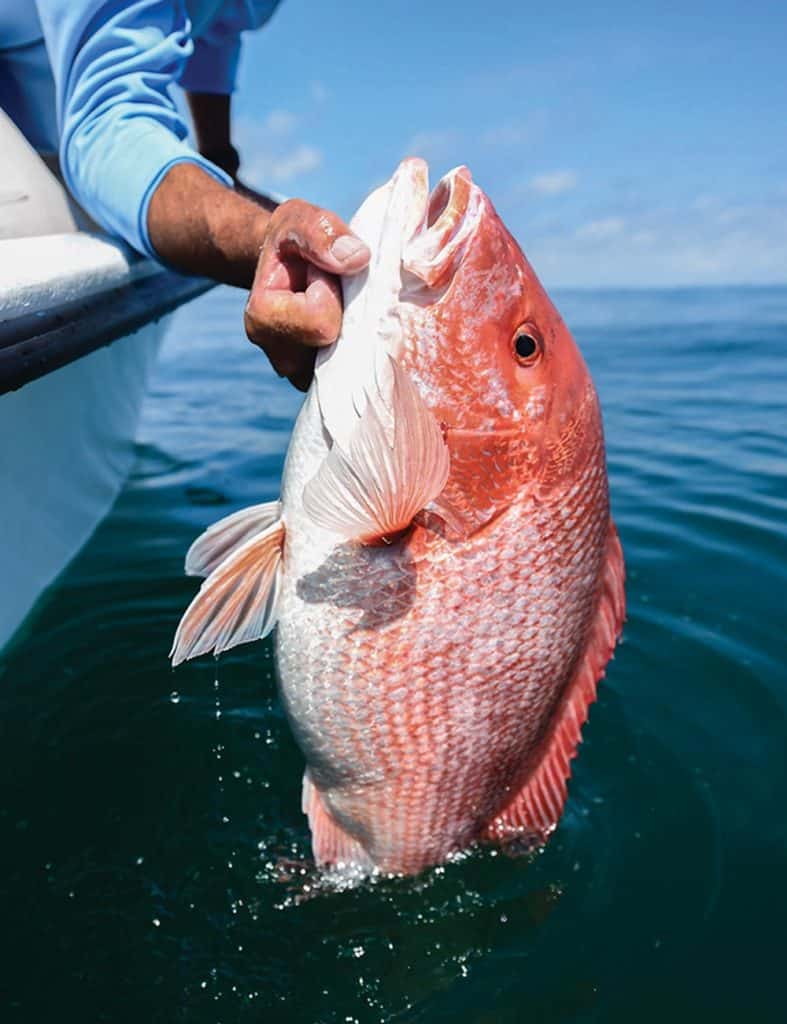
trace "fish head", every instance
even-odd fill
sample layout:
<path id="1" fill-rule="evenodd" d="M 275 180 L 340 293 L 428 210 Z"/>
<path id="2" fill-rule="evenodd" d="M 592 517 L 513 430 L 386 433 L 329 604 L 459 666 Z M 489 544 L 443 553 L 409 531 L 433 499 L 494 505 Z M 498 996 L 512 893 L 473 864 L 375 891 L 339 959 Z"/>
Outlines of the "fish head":
<path id="1" fill-rule="evenodd" d="M 458 167 L 442 178 L 428 197 L 418 228 L 403 248 L 398 358 L 419 386 L 424 399 L 443 426 L 452 454 L 453 471 L 448 487 L 455 504 L 468 509 L 476 527 L 482 525 L 527 490 L 543 499 L 560 496 L 603 448 L 599 407 L 592 379 L 574 339 L 522 251 L 466 167 Z M 413 202 L 422 202 L 420 187 Z"/>
<path id="2" fill-rule="evenodd" d="M 527 490 L 543 499 L 559 495 L 602 445 L 600 414 L 592 380 L 572 336 L 521 249 L 465 166 L 451 170 L 430 192 L 428 168 L 424 160 L 410 158 L 402 162 L 390 180 L 365 201 L 351 224 L 373 253 L 368 271 L 344 282 L 345 317 L 338 343 L 318 356 L 316 378 L 326 431 L 341 444 L 347 444 L 365 395 L 385 373 L 385 362 L 392 357 L 414 381 L 423 399 L 441 425 L 451 452 L 451 476 L 445 492 L 455 508 L 463 507 L 469 531 L 484 524 Z"/>

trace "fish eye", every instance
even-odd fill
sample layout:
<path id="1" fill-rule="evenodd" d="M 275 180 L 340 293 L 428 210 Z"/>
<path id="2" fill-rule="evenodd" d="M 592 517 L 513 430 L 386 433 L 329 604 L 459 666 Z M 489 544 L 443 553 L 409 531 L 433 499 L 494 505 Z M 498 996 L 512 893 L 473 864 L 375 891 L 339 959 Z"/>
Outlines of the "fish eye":
<path id="1" fill-rule="evenodd" d="M 525 325 L 517 330 L 514 335 L 513 342 L 514 353 L 521 366 L 532 366 L 538 359 L 542 350 L 542 343 L 539 337 L 529 325 Z"/>

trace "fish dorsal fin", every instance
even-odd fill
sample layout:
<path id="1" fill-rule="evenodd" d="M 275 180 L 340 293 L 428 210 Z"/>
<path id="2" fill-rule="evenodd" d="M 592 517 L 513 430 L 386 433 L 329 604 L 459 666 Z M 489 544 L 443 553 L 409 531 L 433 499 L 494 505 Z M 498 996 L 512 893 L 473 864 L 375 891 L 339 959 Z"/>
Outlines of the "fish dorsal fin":
<path id="1" fill-rule="evenodd" d="M 417 513 L 443 490 L 450 471 L 450 456 L 439 424 L 422 399 L 414 383 L 393 359 L 388 359 L 388 381 L 377 381 L 357 419 L 346 449 L 335 442 L 316 475 L 304 488 L 303 505 L 310 518 L 319 526 L 344 538 L 368 543 L 381 539 L 389 539 L 409 526 Z"/>
<path id="2" fill-rule="evenodd" d="M 587 718 L 589 707 L 595 700 L 597 684 L 604 672 L 621 632 L 625 614 L 624 578 L 625 570 L 622 551 L 615 526 L 610 521 L 599 604 L 583 655 L 554 715 L 552 726 L 538 754 L 534 759 L 536 766 L 514 798 L 493 820 L 484 832 L 483 838 L 497 842 L 519 837 L 535 842 L 543 842 L 555 827 L 561 815 L 567 794 L 567 781 L 570 776 L 570 765 L 581 739 L 581 730 Z"/>
<path id="3" fill-rule="evenodd" d="M 190 547 L 186 557 L 185 569 L 186 575 L 206 577 L 247 540 L 266 529 L 280 517 L 281 503 L 277 500 L 243 509 L 223 518 L 210 526 Z"/>
<path id="4" fill-rule="evenodd" d="M 217 654 L 232 647 L 262 638 L 272 630 L 277 617 L 276 606 L 279 586 L 281 555 L 285 532 L 283 523 L 278 519 L 266 529 L 245 541 L 215 568 L 204 582 L 184 614 L 177 629 L 170 655 L 174 666 L 188 659 L 210 652 Z"/>

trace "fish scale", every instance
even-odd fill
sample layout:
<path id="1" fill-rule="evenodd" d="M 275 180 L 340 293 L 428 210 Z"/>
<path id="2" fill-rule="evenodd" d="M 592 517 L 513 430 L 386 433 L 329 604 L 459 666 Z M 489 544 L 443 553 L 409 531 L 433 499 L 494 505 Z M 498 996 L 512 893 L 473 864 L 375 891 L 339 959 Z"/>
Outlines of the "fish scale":
<path id="1" fill-rule="evenodd" d="M 284 548 L 291 584 L 283 590 L 276 650 L 285 704 L 315 781 L 329 797 L 329 805 L 338 820 L 386 840 L 369 852 L 379 867 L 401 869 L 403 849 L 412 849 L 415 835 L 441 837 L 437 851 L 429 845 L 424 861 L 439 860 L 478 836 L 500 806 L 502 795 L 526 769 L 529 752 L 537 746 L 543 723 L 562 686 L 554 678 L 571 670 L 582 642 L 597 598 L 593 587 L 578 588 L 571 603 L 555 601 L 555 594 L 578 580 L 597 578 L 607 520 L 604 474 L 591 464 L 559 509 L 530 502 L 515 506 L 485 533 L 484 543 L 460 548 L 420 530 L 408 543 L 417 564 L 417 588 L 424 597 L 392 622 L 376 630 L 357 630 L 364 610 L 322 602 L 305 606 L 297 594 L 298 560 L 305 549 L 310 563 L 316 559 L 313 543 Z M 375 547 L 363 554 L 364 589 L 372 578 L 383 592 L 389 575 L 400 579 L 399 554 Z M 493 579 L 502 576 L 518 596 L 514 605 L 501 604 L 492 585 L 478 586 L 479 570 Z M 500 658 L 497 647 L 511 634 L 525 640 Z M 297 491 L 303 484 L 288 465 L 286 480 Z M 566 513 L 585 528 L 565 531 Z M 324 774 L 316 767 L 330 750 L 330 770 Z M 529 522 L 528 531 L 511 530 L 510 520 Z M 416 859 L 406 861 L 408 871 L 424 866 Z M 332 786 L 334 774 L 347 782 Z M 347 647 L 338 638 L 355 636 Z M 292 534 L 301 537 L 296 520 Z"/>
<path id="2" fill-rule="evenodd" d="M 559 820 L 583 723 L 623 624 L 623 558 L 610 515 L 600 410 L 590 376 L 567 328 L 487 198 L 462 167 L 445 177 L 430 198 L 424 162 L 410 159 L 362 206 L 352 225 L 373 251 L 370 272 L 345 284 L 345 320 L 338 343 L 318 357 L 316 377 L 296 422 L 283 473 L 281 503 L 235 514 L 215 526 L 192 546 L 186 565 L 208 577 L 180 624 L 173 649 L 175 661 L 275 632 L 275 652 L 282 702 L 306 762 L 303 797 L 317 863 L 413 874 L 479 841 L 544 841 Z"/>

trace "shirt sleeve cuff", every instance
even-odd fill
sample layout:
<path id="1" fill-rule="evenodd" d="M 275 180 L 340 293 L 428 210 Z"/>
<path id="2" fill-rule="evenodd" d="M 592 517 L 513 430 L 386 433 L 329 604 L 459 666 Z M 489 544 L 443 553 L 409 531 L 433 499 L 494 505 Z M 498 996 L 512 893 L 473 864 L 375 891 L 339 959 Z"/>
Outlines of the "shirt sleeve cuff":
<path id="1" fill-rule="evenodd" d="M 204 39 L 195 40 L 193 53 L 187 62 L 178 84 L 188 91 L 221 94 L 230 94 L 234 90 L 241 45 L 239 35 L 218 44 Z"/>
<path id="2" fill-rule="evenodd" d="M 167 171 L 178 162 L 196 163 L 217 180 L 232 188 L 233 182 L 229 175 L 199 154 L 166 127 L 153 119 L 131 117 L 108 125 L 101 131 L 95 132 L 86 140 L 78 136 L 65 140 L 60 154 L 67 185 L 76 198 L 106 230 L 123 238 L 139 251 L 155 259 L 159 259 L 148 236 L 147 216 L 150 199 Z"/>

